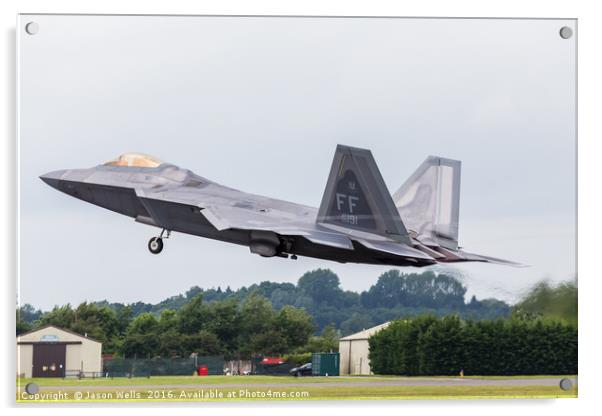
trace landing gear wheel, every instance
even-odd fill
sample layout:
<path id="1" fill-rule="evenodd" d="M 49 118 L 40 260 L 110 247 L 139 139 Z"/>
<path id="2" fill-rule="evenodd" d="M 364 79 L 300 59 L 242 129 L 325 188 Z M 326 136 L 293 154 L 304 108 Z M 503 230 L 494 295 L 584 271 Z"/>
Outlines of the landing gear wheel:
<path id="1" fill-rule="evenodd" d="M 154 254 L 158 254 L 162 251 L 163 247 L 163 243 L 162 238 L 158 237 L 154 237 L 149 240 L 148 247 L 149 251 Z"/>

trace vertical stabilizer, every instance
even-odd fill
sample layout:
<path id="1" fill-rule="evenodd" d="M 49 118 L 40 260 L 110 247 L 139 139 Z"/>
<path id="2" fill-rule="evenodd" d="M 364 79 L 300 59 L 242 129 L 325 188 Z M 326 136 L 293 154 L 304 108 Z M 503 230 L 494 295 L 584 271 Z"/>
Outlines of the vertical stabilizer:
<path id="1" fill-rule="evenodd" d="M 461 161 L 453 160 L 430 155 L 406 181 L 393 196 L 393 200 L 408 230 L 416 232 L 420 241 L 427 244 L 430 242 L 454 250 L 458 247 L 459 210 Z"/>
<path id="2" fill-rule="evenodd" d="M 336 225 L 381 235 L 403 242 L 410 242 L 407 232 L 370 151 L 368 150 L 338 145 L 335 154 L 323 198 L 318 213 L 317 222 Z"/>

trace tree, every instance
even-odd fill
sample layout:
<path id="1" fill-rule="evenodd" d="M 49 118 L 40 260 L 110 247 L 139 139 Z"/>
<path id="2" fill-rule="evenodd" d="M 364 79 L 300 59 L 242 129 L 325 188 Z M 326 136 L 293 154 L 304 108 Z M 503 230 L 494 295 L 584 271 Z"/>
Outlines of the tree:
<path id="1" fill-rule="evenodd" d="M 311 316 L 304 310 L 296 308 L 287 305 L 282 308 L 275 319 L 275 330 L 281 333 L 286 345 L 286 350 L 291 351 L 306 344 L 310 335 L 314 332 L 314 327 Z"/>
<path id="2" fill-rule="evenodd" d="M 404 279 L 398 270 L 391 270 L 382 274 L 378 279 L 376 284 L 372 285 L 368 291 L 361 294 L 361 301 L 364 306 L 371 307 L 377 306 L 386 307 L 393 307 L 399 304 L 404 290 L 403 283 L 404 283 Z"/>
<path id="3" fill-rule="evenodd" d="M 208 321 L 204 325 L 208 330 L 216 335 L 226 358 L 235 358 L 238 347 L 238 336 L 241 326 L 241 317 L 238 310 L 238 302 L 234 299 L 225 299 L 227 300 L 210 303 L 208 307 Z"/>
<path id="4" fill-rule="evenodd" d="M 242 304 L 241 311 L 242 331 L 249 333 L 255 333 L 264 331 L 270 328 L 275 317 L 275 313 L 269 300 L 257 292 L 252 292 Z"/>
<path id="5" fill-rule="evenodd" d="M 56 326 L 60 328 L 70 328 L 73 323 L 75 318 L 75 314 L 70 304 L 67 304 L 63 306 L 56 306 L 49 312 L 43 315 L 40 320 L 40 326 L 48 325 L 52 325 Z"/>
<path id="6" fill-rule="evenodd" d="M 186 290 L 185 296 L 187 299 L 191 299 L 198 295 L 203 293 L 203 289 L 196 285 L 192 287 L 187 291 Z"/>
<path id="7" fill-rule="evenodd" d="M 288 351 L 287 341 L 281 332 L 274 328 L 268 328 L 267 330 L 260 332 L 251 334 L 248 339 L 248 348 L 241 344 L 241 352 L 248 357 L 255 355 L 280 355 Z"/>
<path id="8" fill-rule="evenodd" d="M 31 304 L 25 304 L 20 307 L 16 309 L 16 334 L 19 335 L 30 330 L 34 328 L 35 322 L 41 317 L 42 313 L 40 310 L 36 310 Z"/>
<path id="9" fill-rule="evenodd" d="M 318 269 L 306 273 L 298 280 L 297 287 L 318 303 L 323 302 L 335 305 L 343 292 L 340 287 L 340 282 L 338 276 L 330 270 L 326 269 Z"/>
<path id="10" fill-rule="evenodd" d="M 119 335 L 119 324 L 115 312 L 107 306 L 99 307 L 92 303 L 82 302 L 74 311 L 74 319 L 69 329 L 80 334 L 86 335 L 98 340 L 103 343 L 103 349 L 105 353 L 114 353 L 116 345 L 115 346 L 116 339 Z"/>
<path id="11" fill-rule="evenodd" d="M 130 323 L 133 316 L 133 310 L 131 306 L 127 305 L 117 309 L 116 314 L 118 333 L 120 336 L 124 335 Z"/>
<path id="12" fill-rule="evenodd" d="M 159 344 L 157 354 L 163 357 L 180 357 L 184 355 L 184 350 L 182 342 L 182 334 L 178 331 L 177 312 L 170 309 L 162 310 L 157 326 L 158 342 Z"/>
<path id="13" fill-rule="evenodd" d="M 429 271 L 419 274 L 402 274 L 397 270 L 391 270 L 382 274 L 375 285 L 361 295 L 362 305 L 369 307 L 382 306 L 390 308 L 400 305 L 416 307 L 441 308 L 459 308 L 464 307 L 464 296 L 467 289 L 454 277 L 443 274 L 436 275 L 433 271 Z"/>
<path id="14" fill-rule="evenodd" d="M 22 320 L 28 323 L 32 324 L 42 316 L 42 310 L 36 309 L 31 305 L 26 303 L 21 306 L 18 310 L 19 316 Z"/>
<path id="15" fill-rule="evenodd" d="M 218 337 L 212 332 L 205 330 L 200 330 L 200 331 L 190 334 L 183 335 L 181 339 L 181 344 L 182 344 L 185 356 L 189 356 L 193 353 L 197 353 L 199 356 L 210 355 L 216 355 L 222 352 Z"/>
<path id="16" fill-rule="evenodd" d="M 240 312 L 240 323 L 239 342 L 241 354 L 247 358 L 255 354 L 266 353 L 266 349 L 272 349 L 270 345 L 282 344 L 282 338 L 281 334 L 277 334 L 272 331 L 276 315 L 270 303 L 265 297 L 254 290 L 246 299 L 243 303 Z"/>
<path id="17" fill-rule="evenodd" d="M 30 323 L 22 319 L 19 312 L 19 308 L 16 311 L 16 334 L 17 336 L 23 333 L 30 331 L 33 327 Z"/>
<path id="18" fill-rule="evenodd" d="M 178 313 L 178 328 L 180 333 L 187 334 L 192 334 L 204 329 L 204 325 L 209 321 L 208 318 L 207 308 L 203 303 L 203 294 L 196 295 L 181 308 Z"/>
<path id="19" fill-rule="evenodd" d="M 349 318 L 341 323 L 340 327 L 343 334 L 348 334 L 358 332 L 371 327 L 374 326 L 374 323 L 370 317 L 358 312 L 354 312 Z"/>
<path id="20" fill-rule="evenodd" d="M 159 347 L 159 322 L 153 314 L 149 313 L 144 313 L 134 318 L 126 332 L 123 344 L 121 348 L 121 352 L 124 357 L 131 358 L 150 358 L 158 353 Z"/>
<path id="21" fill-rule="evenodd" d="M 560 319 L 572 325 L 577 325 L 577 305 L 578 295 L 577 282 L 575 280 L 561 283 L 556 286 L 551 286 L 548 282 L 544 281 L 540 282 L 534 286 L 524 298 L 514 306 L 513 311 L 516 314 L 539 316 L 545 316 Z"/>
<path id="22" fill-rule="evenodd" d="M 327 325 L 322 331 L 319 336 L 312 336 L 309 340 L 305 346 L 299 349 L 305 352 L 329 352 L 338 351 L 339 343 L 339 335 L 337 329 L 332 325 Z"/>

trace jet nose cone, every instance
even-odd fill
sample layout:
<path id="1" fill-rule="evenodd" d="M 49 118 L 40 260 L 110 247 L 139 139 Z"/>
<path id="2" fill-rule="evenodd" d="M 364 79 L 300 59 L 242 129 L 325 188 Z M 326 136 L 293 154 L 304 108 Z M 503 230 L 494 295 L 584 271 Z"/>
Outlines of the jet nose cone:
<path id="1" fill-rule="evenodd" d="M 60 183 L 62 178 L 67 171 L 65 170 L 59 170 L 51 172 L 50 172 L 40 176 L 41 181 L 42 180 L 50 186 L 56 189 L 58 189 Z"/>

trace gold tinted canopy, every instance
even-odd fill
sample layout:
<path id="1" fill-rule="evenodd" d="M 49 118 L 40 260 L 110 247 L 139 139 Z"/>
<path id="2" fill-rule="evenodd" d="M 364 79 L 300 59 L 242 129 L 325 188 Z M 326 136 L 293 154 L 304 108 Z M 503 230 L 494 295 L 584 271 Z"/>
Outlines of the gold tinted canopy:
<path id="1" fill-rule="evenodd" d="M 109 166 L 134 167 L 145 167 L 152 168 L 157 167 L 163 163 L 162 161 L 151 156 L 139 153 L 125 153 L 110 161 L 105 163 L 104 165 Z"/>

